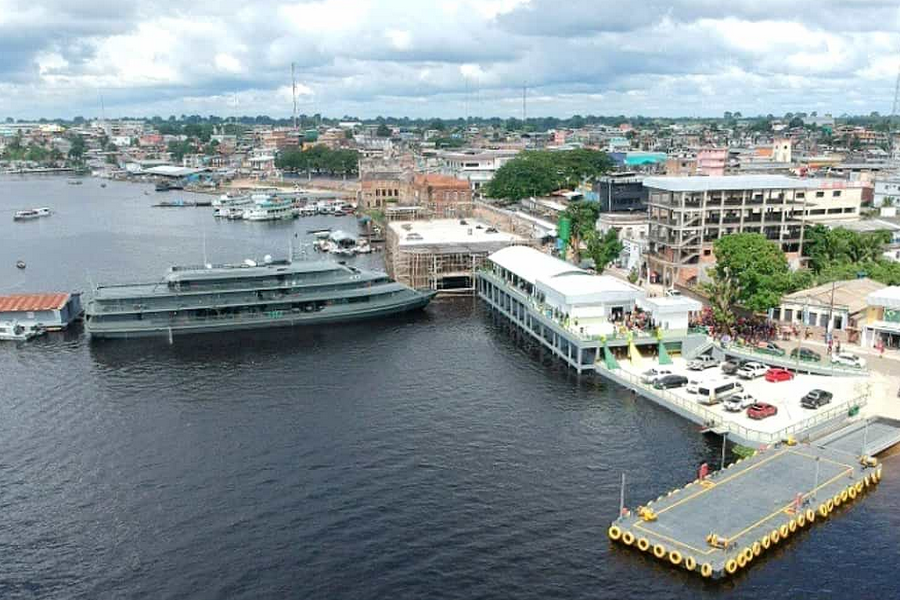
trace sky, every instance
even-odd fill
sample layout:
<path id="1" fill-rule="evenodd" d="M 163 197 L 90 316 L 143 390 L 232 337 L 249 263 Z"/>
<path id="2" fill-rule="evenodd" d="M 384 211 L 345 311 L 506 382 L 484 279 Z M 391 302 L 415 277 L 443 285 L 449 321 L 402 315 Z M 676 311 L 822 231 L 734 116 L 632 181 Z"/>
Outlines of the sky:
<path id="1" fill-rule="evenodd" d="M 891 113 L 900 58 L 900 3 L 896 0 L 640 0 L 302 0 L 197 0 L 173 2 L 151 0 L 0 0 L 0 119 L 139 116 L 195 114 L 288 116 L 292 113 L 291 64 L 295 63 L 298 113 L 371 118 L 381 115 L 398 117 L 523 116 L 523 90 L 527 90 L 527 116 L 615 115 L 676 116 L 721 116 L 724 111 L 739 111 L 746 115 L 808 111 L 857 114 Z"/>

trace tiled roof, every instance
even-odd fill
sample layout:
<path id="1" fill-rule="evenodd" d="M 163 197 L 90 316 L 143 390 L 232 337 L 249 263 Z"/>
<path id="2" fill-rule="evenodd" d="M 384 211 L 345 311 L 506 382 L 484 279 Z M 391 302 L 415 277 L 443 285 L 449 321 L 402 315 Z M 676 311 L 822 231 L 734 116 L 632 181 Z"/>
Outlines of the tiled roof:
<path id="1" fill-rule="evenodd" d="M 61 309 L 69 299 L 70 294 L 66 293 L 51 293 L 49 294 L 20 294 L 16 295 L 0 296 L 0 312 L 23 312 L 53 310 Z"/>

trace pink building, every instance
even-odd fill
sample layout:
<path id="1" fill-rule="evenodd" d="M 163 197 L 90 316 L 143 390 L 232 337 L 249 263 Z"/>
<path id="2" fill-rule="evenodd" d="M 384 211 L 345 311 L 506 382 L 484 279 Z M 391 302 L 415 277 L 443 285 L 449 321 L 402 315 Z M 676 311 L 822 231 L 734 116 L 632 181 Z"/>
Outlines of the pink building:
<path id="1" fill-rule="evenodd" d="M 709 176 L 723 176 L 725 173 L 725 168 L 727 163 L 728 153 L 727 148 L 705 148 L 698 151 L 696 159 L 697 163 L 697 174 Z"/>

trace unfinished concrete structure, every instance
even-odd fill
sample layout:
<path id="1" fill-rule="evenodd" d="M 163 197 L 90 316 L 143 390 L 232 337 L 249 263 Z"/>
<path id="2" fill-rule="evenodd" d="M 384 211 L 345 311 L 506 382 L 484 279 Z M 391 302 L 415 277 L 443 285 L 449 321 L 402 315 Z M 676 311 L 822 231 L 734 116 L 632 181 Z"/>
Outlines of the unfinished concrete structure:
<path id="1" fill-rule="evenodd" d="M 471 219 L 440 219 L 430 221 L 392 222 L 388 224 L 385 251 L 385 262 L 389 275 L 398 281 L 417 289 L 430 289 L 445 292 L 473 292 L 475 288 L 475 273 L 483 264 L 488 255 L 507 246 L 535 243 L 518 235 L 501 231 L 482 222 Z"/>

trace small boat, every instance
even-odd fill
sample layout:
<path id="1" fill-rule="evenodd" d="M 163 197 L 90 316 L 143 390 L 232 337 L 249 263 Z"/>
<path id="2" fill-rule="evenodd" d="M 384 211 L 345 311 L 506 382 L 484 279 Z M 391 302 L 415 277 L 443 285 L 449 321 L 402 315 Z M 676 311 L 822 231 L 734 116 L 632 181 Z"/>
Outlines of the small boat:
<path id="1" fill-rule="evenodd" d="M 37 208 L 35 209 L 29 209 L 18 211 L 14 214 L 14 221 L 21 221 L 37 219 L 43 217 L 50 216 L 53 212 L 48 208 Z"/>
<path id="2" fill-rule="evenodd" d="M 153 207 L 174 208 L 194 207 L 198 205 L 195 202 L 180 199 L 172 201 L 163 201 L 153 205 Z"/>
<path id="3" fill-rule="evenodd" d="M 70 185 L 82 185 L 83 182 L 81 180 L 75 179 L 70 179 L 66 182 Z"/>
<path id="4" fill-rule="evenodd" d="M 28 266 L 27 265 L 23 260 L 20 260 L 16 262 L 16 267 L 19 269 L 24 269 Z"/>
<path id="5" fill-rule="evenodd" d="M 107 186 L 107 184 L 105 183 L 101 183 L 100 186 L 102 188 L 106 188 Z"/>
<path id="6" fill-rule="evenodd" d="M 324 239 L 329 237 L 331 233 L 331 229 L 320 229 L 318 230 L 308 230 L 307 233 L 313 235 L 317 238 Z"/>
<path id="7" fill-rule="evenodd" d="M 15 321 L 0 321 L 0 340 L 11 341 L 27 341 L 46 332 L 44 328 L 38 325 L 25 326 Z"/>
<path id="8" fill-rule="evenodd" d="M 155 191 L 160 192 L 164 192 L 168 191 L 172 189 L 170 185 L 167 181 L 163 180 L 159 181 L 155 184 Z"/>

